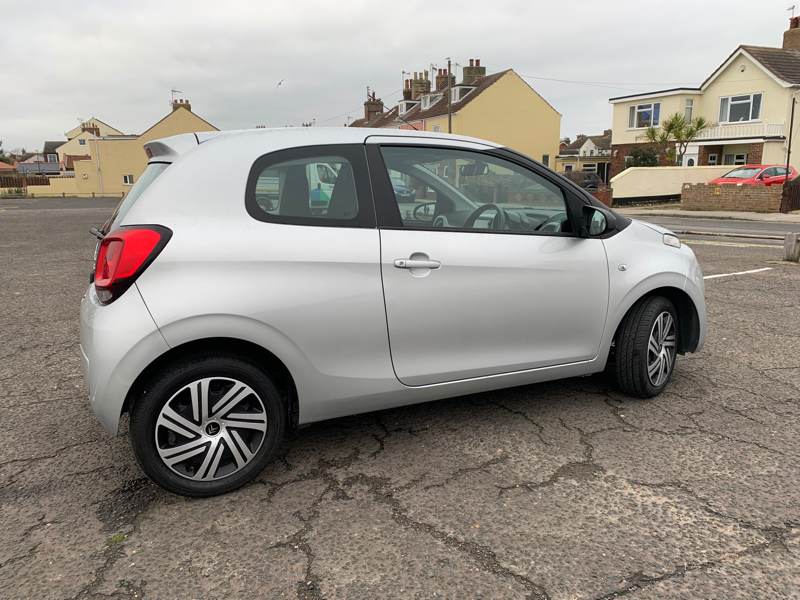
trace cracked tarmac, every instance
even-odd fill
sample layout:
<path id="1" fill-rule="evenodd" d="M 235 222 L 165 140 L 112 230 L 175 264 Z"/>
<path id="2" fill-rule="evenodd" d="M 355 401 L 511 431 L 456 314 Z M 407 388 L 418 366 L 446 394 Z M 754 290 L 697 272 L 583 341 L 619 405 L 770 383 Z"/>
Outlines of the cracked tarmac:
<path id="1" fill-rule="evenodd" d="M 778 262 L 780 248 L 694 246 L 707 275 L 772 265 L 774 271 L 707 281 L 709 335 L 702 353 L 679 358 L 672 384 L 659 398 L 643 401 L 622 397 L 599 376 L 528 386 L 319 423 L 295 433 L 255 483 L 226 496 L 194 501 L 167 494 L 142 477 L 125 437 L 108 438 L 89 411 L 80 367 L 77 313 L 94 244 L 86 228 L 103 220 L 114 204 L 104 201 L 41 200 L 0 211 L 0 250 L 2 254 L 0 382 L 3 433 L 0 442 L 0 598 L 177 598 L 255 597 L 276 598 L 635 598 L 800 598 L 800 267 Z"/>

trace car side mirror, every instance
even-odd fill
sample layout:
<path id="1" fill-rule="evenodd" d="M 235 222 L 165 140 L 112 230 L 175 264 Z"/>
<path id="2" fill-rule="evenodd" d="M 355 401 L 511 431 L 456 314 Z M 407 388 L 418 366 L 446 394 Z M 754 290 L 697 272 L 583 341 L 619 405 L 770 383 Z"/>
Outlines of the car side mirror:
<path id="1" fill-rule="evenodd" d="M 584 205 L 582 209 L 582 216 L 583 218 L 579 234 L 583 238 L 587 238 L 602 235 L 607 232 L 616 228 L 616 217 L 611 211 L 596 206 Z"/>

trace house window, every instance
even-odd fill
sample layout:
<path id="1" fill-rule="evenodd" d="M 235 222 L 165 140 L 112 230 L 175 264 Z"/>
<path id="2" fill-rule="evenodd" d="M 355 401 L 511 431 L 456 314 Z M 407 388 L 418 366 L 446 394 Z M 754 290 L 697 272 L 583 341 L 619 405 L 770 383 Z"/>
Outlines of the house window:
<path id="1" fill-rule="evenodd" d="M 596 173 L 597 171 L 597 164 L 595 163 L 587 163 L 583 165 L 582 170 L 584 172 Z"/>
<path id="2" fill-rule="evenodd" d="M 441 128 L 439 125 L 433 125 L 432 127 L 432 131 L 435 132 L 440 132 Z"/>
<path id="3" fill-rule="evenodd" d="M 134 181 L 133 175 L 123 175 L 123 184 L 127 185 L 131 185 L 135 182 Z"/>
<path id="4" fill-rule="evenodd" d="M 628 127 L 632 129 L 637 128 L 646 128 L 652 126 L 656 126 L 659 124 L 660 110 L 660 103 L 650 103 L 631 106 L 629 109 L 629 122 Z"/>
<path id="5" fill-rule="evenodd" d="M 725 97 L 720 99 L 719 122 L 737 122 L 755 120 L 759 120 L 762 97 L 761 93 L 745 95 Z"/>
<path id="6" fill-rule="evenodd" d="M 455 92 L 453 102 L 459 102 L 465 98 L 474 88 L 470 87 L 463 87 L 459 86 L 459 87 L 454 88 Z"/>
<path id="7" fill-rule="evenodd" d="M 442 98 L 442 94 L 435 94 L 431 95 L 423 96 L 421 100 L 421 106 L 422 110 L 427 110 Z"/>
<path id="8" fill-rule="evenodd" d="M 743 165 L 747 163 L 747 154 L 725 154 L 723 158 L 723 165 Z"/>
<path id="9" fill-rule="evenodd" d="M 693 117 L 693 99 L 686 99 L 685 102 L 684 117 L 687 122 L 691 122 Z"/>
<path id="10" fill-rule="evenodd" d="M 549 162 L 550 156 L 549 154 L 543 154 L 542 157 L 542 161 L 541 161 L 544 166 L 549 166 Z"/>
<path id="11" fill-rule="evenodd" d="M 710 166 L 714 166 L 718 164 L 718 155 L 715 153 L 710 153 L 708 156 L 708 165 Z"/>
<path id="12" fill-rule="evenodd" d="M 58 161 L 58 155 L 56 154 L 47 154 L 46 159 L 48 163 L 57 163 Z"/>
<path id="13" fill-rule="evenodd" d="M 594 156 L 595 152 L 593 148 L 592 150 L 590 150 L 589 154 L 590 156 Z"/>
<path id="14" fill-rule="evenodd" d="M 84 139 L 79 139 L 78 141 L 79 145 L 86 145 L 86 140 Z"/>
<path id="15" fill-rule="evenodd" d="M 564 170 L 565 173 L 572 172 L 573 170 L 573 165 L 569 164 L 567 165 L 565 165 Z"/>

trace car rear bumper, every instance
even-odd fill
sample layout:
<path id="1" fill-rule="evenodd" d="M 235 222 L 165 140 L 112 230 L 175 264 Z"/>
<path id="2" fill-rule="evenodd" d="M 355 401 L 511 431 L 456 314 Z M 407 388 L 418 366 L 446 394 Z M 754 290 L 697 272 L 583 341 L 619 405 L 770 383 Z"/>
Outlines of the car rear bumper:
<path id="1" fill-rule="evenodd" d="M 125 399 L 132 384 L 146 367 L 169 348 L 155 324 L 135 284 L 111 305 L 103 306 L 99 302 L 92 284 L 82 298 L 80 312 L 80 346 L 91 408 L 105 429 L 112 435 L 116 434 Z"/>

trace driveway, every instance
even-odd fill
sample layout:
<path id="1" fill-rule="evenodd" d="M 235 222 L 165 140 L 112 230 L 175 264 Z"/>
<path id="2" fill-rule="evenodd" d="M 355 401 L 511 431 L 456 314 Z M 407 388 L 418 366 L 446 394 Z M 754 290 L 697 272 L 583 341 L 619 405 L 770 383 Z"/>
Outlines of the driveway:
<path id="1" fill-rule="evenodd" d="M 93 242 L 86 229 L 108 217 L 114 201 L 64 200 L 0 201 L 0 306 L 0 424 L 0 596 L 4 598 L 201 598 L 224 597 L 309 598 L 790 598 L 800 591 L 800 266 L 780 263 L 781 248 L 732 240 L 691 241 L 707 275 L 724 275 L 706 281 L 710 332 L 703 352 L 679 359 L 673 383 L 661 397 L 643 402 L 618 395 L 599 376 L 517 388 L 315 424 L 296 433 L 255 483 L 226 496 L 194 501 L 168 494 L 147 481 L 135 463 L 126 437 L 108 438 L 90 413 L 79 364 L 77 309 L 87 281 Z M 726 274 L 768 268 L 745 276 Z"/>

